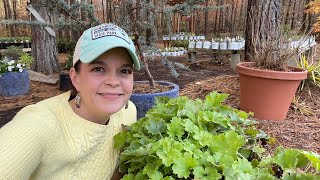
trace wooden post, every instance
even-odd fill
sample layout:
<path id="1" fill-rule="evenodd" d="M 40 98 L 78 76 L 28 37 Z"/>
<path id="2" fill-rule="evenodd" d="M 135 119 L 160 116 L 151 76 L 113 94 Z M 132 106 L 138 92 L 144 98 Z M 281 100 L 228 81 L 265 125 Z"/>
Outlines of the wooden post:
<path id="1" fill-rule="evenodd" d="M 37 21 L 44 23 L 46 23 L 46 22 L 37 11 L 33 8 L 31 4 L 29 4 L 28 3 L 27 8 L 32 15 L 37 19 Z M 52 28 L 48 26 L 44 27 L 49 34 L 54 37 L 56 36 L 56 35 Z"/>
<path id="2" fill-rule="evenodd" d="M 235 70 L 238 63 L 240 63 L 240 54 L 237 54 L 236 50 L 235 52 L 231 54 L 231 64 L 230 64 L 232 69 Z"/>
<path id="3" fill-rule="evenodd" d="M 192 33 L 195 34 L 195 26 L 196 22 L 195 24 L 196 18 L 196 16 L 193 12 L 192 16 L 193 14 L 192 18 L 193 20 L 192 29 Z"/>
<path id="4" fill-rule="evenodd" d="M 177 13 L 173 12 L 173 21 L 172 19 L 173 25 L 173 34 L 177 33 L 176 32 L 176 14 Z"/>
<path id="5" fill-rule="evenodd" d="M 177 33 L 181 32 L 180 31 L 180 26 L 181 14 L 180 13 L 176 14 L 178 15 L 177 22 Z"/>
<path id="6" fill-rule="evenodd" d="M 196 51 L 189 51 L 187 54 L 188 58 L 187 56 L 187 61 L 189 61 L 190 63 L 190 60 L 192 64 L 195 63 L 196 63 Z"/>
<path id="7" fill-rule="evenodd" d="M 191 34 L 194 34 L 194 16 L 192 12 L 191 17 Z"/>

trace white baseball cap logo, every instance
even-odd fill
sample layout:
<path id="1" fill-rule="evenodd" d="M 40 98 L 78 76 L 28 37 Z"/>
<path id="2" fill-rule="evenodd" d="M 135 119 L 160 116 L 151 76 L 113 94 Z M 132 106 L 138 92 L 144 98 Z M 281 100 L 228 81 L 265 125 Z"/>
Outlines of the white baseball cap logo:
<path id="1" fill-rule="evenodd" d="M 128 36 L 125 32 L 125 31 L 118 27 L 112 24 L 103 24 L 105 25 L 98 26 L 92 29 L 91 33 L 92 39 L 93 40 L 107 36 L 115 36 L 120 38 L 124 40 L 129 44 L 131 44 L 129 40 L 128 42 Z"/>

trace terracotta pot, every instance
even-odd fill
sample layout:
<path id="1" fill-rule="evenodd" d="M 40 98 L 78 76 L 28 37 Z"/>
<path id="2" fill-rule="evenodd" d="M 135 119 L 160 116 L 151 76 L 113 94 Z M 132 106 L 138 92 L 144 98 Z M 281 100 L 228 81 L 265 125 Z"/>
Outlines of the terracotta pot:
<path id="1" fill-rule="evenodd" d="M 285 119 L 292 100 L 299 85 L 302 80 L 307 78 L 307 71 L 299 68 L 288 66 L 293 72 L 270 71 L 251 68 L 254 63 L 252 62 L 244 62 L 237 65 L 236 69 L 239 74 L 240 82 L 240 109 L 247 112 L 254 112 L 254 117 L 259 119 L 270 120 L 274 120 L 281 121 Z"/>

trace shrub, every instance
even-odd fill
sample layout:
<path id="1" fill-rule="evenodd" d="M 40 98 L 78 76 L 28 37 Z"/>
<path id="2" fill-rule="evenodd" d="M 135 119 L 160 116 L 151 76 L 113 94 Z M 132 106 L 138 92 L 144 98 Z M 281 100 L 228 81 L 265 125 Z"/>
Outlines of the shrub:
<path id="1" fill-rule="evenodd" d="M 33 57 L 28 54 L 29 53 L 23 52 L 22 52 L 19 58 L 19 61 L 18 62 L 22 64 L 26 64 L 24 65 L 29 69 L 33 61 Z"/>
<path id="2" fill-rule="evenodd" d="M 307 79 L 303 80 L 300 84 L 299 86 L 299 90 L 303 90 L 305 86 L 310 86 L 308 85 L 313 84 L 319 87 L 320 87 L 320 61 L 318 61 L 318 63 L 309 62 L 305 55 L 301 55 L 298 62 L 297 63 L 298 67 L 299 67 L 308 71 L 308 74 Z"/>
<path id="3" fill-rule="evenodd" d="M 163 98 L 158 98 L 155 106 L 147 112 L 146 116 L 130 126 L 125 126 L 125 131 L 117 134 L 114 138 L 115 140 L 114 147 L 121 150 L 119 170 L 126 174 L 123 179 L 165 179 L 169 180 L 178 179 L 275 179 L 281 177 L 288 180 L 296 177 L 314 179 L 319 178 L 320 162 L 320 156 L 314 153 L 295 149 L 286 149 L 282 147 L 277 148 L 276 152 L 273 156 L 267 153 L 262 145 L 269 140 L 268 135 L 254 128 L 255 121 L 249 120 L 249 114 L 222 104 L 228 95 L 213 92 L 208 95 L 204 101 L 199 99 L 195 100 L 191 100 L 186 97 L 182 96 L 175 99 Z"/>
<path id="4" fill-rule="evenodd" d="M 10 58 L 8 59 L 18 60 L 18 59 L 21 55 L 23 52 L 22 48 L 17 46 L 9 46 L 3 53 L 2 55 L 5 57 Z"/>

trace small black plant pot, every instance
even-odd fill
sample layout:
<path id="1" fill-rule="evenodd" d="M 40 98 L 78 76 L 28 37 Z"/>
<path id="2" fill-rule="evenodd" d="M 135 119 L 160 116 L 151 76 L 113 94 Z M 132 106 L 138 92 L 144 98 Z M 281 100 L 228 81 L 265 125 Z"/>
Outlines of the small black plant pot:
<path id="1" fill-rule="evenodd" d="M 31 48 L 31 43 L 29 42 L 23 42 L 23 48 Z"/>
<path id="2" fill-rule="evenodd" d="M 73 87 L 69 74 L 60 74 L 59 78 L 60 82 L 60 87 L 58 88 L 62 91 L 66 91 L 73 90 Z"/>

